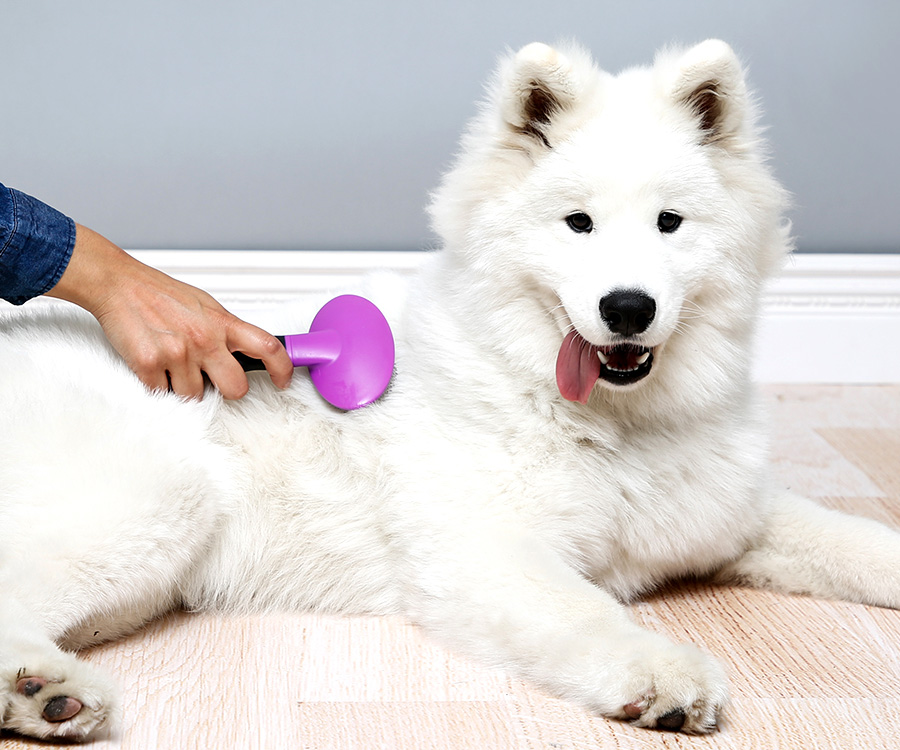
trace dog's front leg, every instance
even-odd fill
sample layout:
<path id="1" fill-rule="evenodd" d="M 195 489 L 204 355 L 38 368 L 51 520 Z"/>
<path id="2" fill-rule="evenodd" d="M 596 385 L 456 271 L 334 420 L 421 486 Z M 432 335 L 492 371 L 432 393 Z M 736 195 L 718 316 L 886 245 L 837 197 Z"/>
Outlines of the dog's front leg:
<path id="1" fill-rule="evenodd" d="M 505 527 L 492 533 L 467 534 L 461 545 L 450 550 L 427 549 L 427 561 L 420 558 L 412 596 L 414 606 L 413 617 L 444 642 L 490 664 L 501 667 L 543 687 L 556 696 L 577 702 L 593 711 L 612 718 L 635 720 L 636 725 L 699 733 L 711 731 L 727 695 L 726 679 L 719 663 L 692 645 L 677 645 L 632 623 L 625 608 L 612 596 L 583 578 L 550 548 L 526 533 L 516 536 Z"/>
<path id="2" fill-rule="evenodd" d="M 720 571 L 717 580 L 724 582 L 736 582 L 786 593 L 796 593 L 900 609 L 900 534 L 878 522 L 825 508 L 814 502 L 790 493 L 785 493 L 773 499 L 760 533 L 743 556 Z"/>

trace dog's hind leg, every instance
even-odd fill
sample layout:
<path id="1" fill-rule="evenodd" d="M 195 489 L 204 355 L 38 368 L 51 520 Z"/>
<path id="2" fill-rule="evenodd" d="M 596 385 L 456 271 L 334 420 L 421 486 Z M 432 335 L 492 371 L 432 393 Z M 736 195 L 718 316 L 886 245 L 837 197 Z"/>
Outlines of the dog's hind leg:
<path id="1" fill-rule="evenodd" d="M 900 533 L 875 521 L 824 508 L 814 502 L 789 492 L 774 498 L 760 533 L 743 556 L 723 568 L 715 578 L 721 582 L 732 582 L 789 593 L 803 594 L 900 609 Z"/>
<path id="2" fill-rule="evenodd" d="M 5 596 L 0 605 L 0 728 L 43 739 L 58 738 L 81 740 L 97 737 L 114 725 L 117 712 L 116 690 L 109 678 L 71 653 L 64 652 L 55 644 L 33 613 L 17 600 Z"/>
<path id="3" fill-rule="evenodd" d="M 165 545 L 165 536 L 152 527 L 150 517 L 139 525 L 121 523 L 105 525 L 100 517 L 93 519 L 97 534 L 69 534 L 72 525 L 35 524 L 31 530 L 21 526 L 5 540 L 0 558 L 0 727 L 39 739 L 60 738 L 82 741 L 99 737 L 116 725 L 118 689 L 108 676 L 63 648 L 75 649 L 123 636 L 178 603 L 178 569 L 173 570 L 174 553 Z M 89 515 L 89 505 L 82 514 Z"/>
<path id="4" fill-rule="evenodd" d="M 210 446 L 195 445 L 190 459 L 171 454 L 182 448 L 173 441 L 161 440 L 162 446 L 103 444 L 88 434 L 80 438 L 81 451 L 54 451 L 53 472 L 41 469 L 38 451 L 20 452 L 21 461 L 0 464 L 0 638 L 0 727 L 31 736 L 92 739 L 115 723 L 117 689 L 109 678 L 65 649 L 79 649 L 126 635 L 150 620 L 180 604 L 185 583 L 210 544 L 218 526 L 219 502 L 228 489 L 216 481 L 224 473 L 220 452 Z"/>
<path id="5" fill-rule="evenodd" d="M 22 525 L 4 539 L 0 554 L 0 727 L 38 738 L 93 739 L 115 725 L 118 690 L 110 679 L 66 649 L 77 649 L 124 636 L 180 603 L 182 583 L 206 547 L 215 524 L 210 513 L 188 513 L 186 500 L 168 513 L 164 503 L 142 502 L 134 493 L 119 501 L 124 511 L 111 519 L 110 505 L 95 499 L 94 504 L 76 503 L 71 523 Z M 193 505 L 203 505 L 202 492 L 186 486 L 182 494 L 200 494 Z M 106 508 L 106 515 L 91 516 L 96 507 Z"/>

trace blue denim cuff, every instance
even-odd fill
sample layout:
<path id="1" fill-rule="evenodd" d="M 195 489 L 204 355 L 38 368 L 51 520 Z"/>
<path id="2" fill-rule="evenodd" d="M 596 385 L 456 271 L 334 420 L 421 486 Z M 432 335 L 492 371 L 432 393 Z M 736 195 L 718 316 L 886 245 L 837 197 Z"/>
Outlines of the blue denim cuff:
<path id="1" fill-rule="evenodd" d="M 75 222 L 55 209 L 23 193 L 0 184 L 0 298 L 17 305 L 49 291 L 58 283 L 70 260 L 75 244 L 76 231 Z"/>

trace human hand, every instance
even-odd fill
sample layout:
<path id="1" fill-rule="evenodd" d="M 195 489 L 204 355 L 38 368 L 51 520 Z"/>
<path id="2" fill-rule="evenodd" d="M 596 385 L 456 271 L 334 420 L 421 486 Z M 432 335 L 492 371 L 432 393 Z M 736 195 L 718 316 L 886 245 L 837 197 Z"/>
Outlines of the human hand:
<path id="1" fill-rule="evenodd" d="M 92 230 L 77 224 L 76 242 L 72 258 L 61 280 L 48 295 L 71 301 L 91 312 L 98 320 L 111 343 L 128 365 L 148 387 L 161 390 L 171 389 L 180 395 L 201 398 L 204 390 L 204 372 L 226 399 L 237 399 L 245 395 L 249 387 L 246 374 L 230 352 L 239 351 L 263 361 L 275 385 L 284 389 L 290 383 L 293 366 L 281 343 L 273 336 L 231 314 L 208 294 L 141 263 Z"/>

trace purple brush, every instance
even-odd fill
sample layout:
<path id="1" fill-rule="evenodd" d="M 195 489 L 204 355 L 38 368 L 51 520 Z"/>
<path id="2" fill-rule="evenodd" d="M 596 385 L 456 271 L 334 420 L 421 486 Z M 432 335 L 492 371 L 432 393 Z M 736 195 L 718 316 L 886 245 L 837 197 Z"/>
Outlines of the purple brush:
<path id="1" fill-rule="evenodd" d="M 343 295 L 329 301 L 319 311 L 311 324 L 309 333 L 277 337 L 284 345 L 294 365 L 308 367 L 312 382 L 322 397 L 331 404 L 341 409 L 352 410 L 371 404 L 383 394 L 392 376 L 395 358 L 394 341 L 389 325 L 380 310 L 367 299 L 352 295 Z M 235 351 L 234 355 L 245 371 L 265 369 L 263 362 Z"/>

